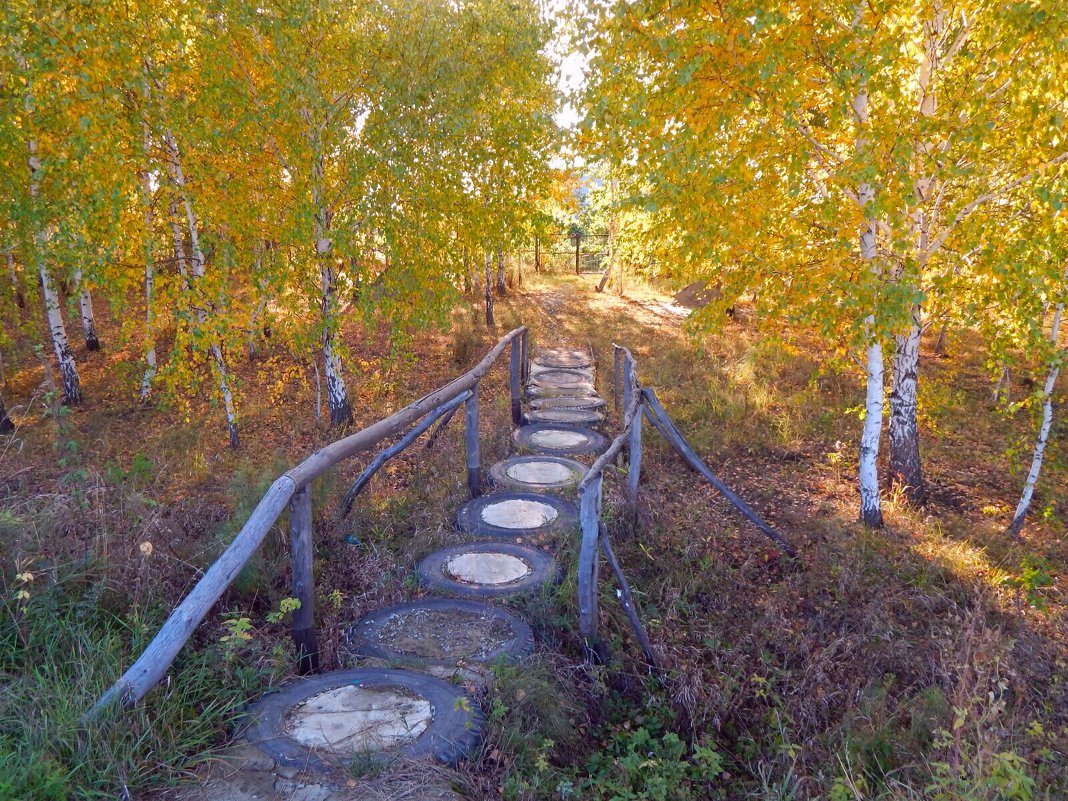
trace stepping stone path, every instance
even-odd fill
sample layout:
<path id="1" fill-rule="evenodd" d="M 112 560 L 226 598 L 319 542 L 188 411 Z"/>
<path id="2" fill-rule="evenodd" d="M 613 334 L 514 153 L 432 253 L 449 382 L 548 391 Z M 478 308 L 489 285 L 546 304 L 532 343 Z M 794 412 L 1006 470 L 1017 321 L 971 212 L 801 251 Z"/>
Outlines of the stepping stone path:
<path id="1" fill-rule="evenodd" d="M 416 568 L 421 587 L 442 597 L 428 598 L 371 611 L 348 630 L 347 652 L 366 666 L 299 679 L 257 701 L 250 711 L 246 740 L 271 759 L 275 770 L 325 771 L 368 758 L 425 757 L 450 765 L 470 756 L 483 738 L 484 722 L 476 700 L 465 692 L 480 681 L 479 667 L 496 659 L 520 660 L 534 651 L 530 626 L 517 615 L 491 603 L 538 591 L 555 581 L 559 570 L 549 547 L 578 532 L 578 511 L 573 495 L 590 462 L 607 447 L 606 437 L 587 427 L 602 422 L 604 401 L 595 395 L 593 355 L 585 349 L 541 349 L 529 366 L 527 423 L 516 430 L 511 439 L 520 453 L 490 466 L 488 478 L 493 491 L 465 502 L 457 511 L 457 529 L 474 540 L 426 555 Z M 426 792 L 412 799 L 453 798 Z M 343 799 L 325 790 L 314 798 Z M 461 684 L 442 679 L 461 677 Z"/>

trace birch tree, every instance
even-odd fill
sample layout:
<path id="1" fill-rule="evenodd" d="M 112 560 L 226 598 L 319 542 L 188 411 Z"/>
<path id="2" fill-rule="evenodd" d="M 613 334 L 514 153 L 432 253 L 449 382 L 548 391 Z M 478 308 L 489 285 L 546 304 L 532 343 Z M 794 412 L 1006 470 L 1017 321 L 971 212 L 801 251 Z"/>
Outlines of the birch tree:
<path id="1" fill-rule="evenodd" d="M 1029 471 L 1026 477 L 1023 490 L 1007 532 L 1018 537 L 1022 530 L 1040 474 L 1053 418 L 1053 395 L 1060 369 L 1065 359 L 1065 349 L 1059 345 L 1060 328 L 1065 307 L 1065 298 L 1068 293 L 1068 267 L 1066 267 L 1059 285 L 1055 287 L 1057 299 L 1054 308 L 1050 326 L 1048 372 L 1040 394 L 1041 412 L 1041 419 Z"/>

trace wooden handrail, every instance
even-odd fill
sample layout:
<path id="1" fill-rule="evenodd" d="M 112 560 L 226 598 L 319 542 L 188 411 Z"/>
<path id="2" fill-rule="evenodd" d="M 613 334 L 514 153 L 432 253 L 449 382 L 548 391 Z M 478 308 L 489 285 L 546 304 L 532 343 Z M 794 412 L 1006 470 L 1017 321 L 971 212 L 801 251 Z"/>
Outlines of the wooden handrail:
<path id="1" fill-rule="evenodd" d="M 316 478 L 345 459 L 375 446 L 409 426 L 430 412 L 469 391 L 468 408 L 477 396 L 477 384 L 511 343 L 525 354 L 527 328 L 522 326 L 507 333 L 473 369 L 384 419 L 322 448 L 274 481 L 233 540 L 173 611 L 153 639 L 130 668 L 108 689 L 86 714 L 86 720 L 91 720 L 117 701 L 124 708 L 129 708 L 141 700 L 162 678 L 193 632 L 258 548 L 287 505 L 297 496 L 303 501 L 296 510 L 300 519 L 293 523 L 294 560 L 294 580 L 303 609 L 295 634 L 298 642 L 298 657 L 302 664 L 315 662 L 314 632 L 311 628 L 313 588 L 310 571 L 311 517 L 307 489 Z"/>

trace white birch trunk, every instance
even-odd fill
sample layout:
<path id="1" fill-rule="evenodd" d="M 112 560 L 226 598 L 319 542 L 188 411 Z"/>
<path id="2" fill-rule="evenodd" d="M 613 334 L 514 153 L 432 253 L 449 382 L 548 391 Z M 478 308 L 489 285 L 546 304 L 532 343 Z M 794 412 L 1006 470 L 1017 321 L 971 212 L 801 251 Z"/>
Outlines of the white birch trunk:
<path id="1" fill-rule="evenodd" d="M 868 340 L 866 348 L 866 382 L 865 417 L 859 450 L 858 475 L 861 504 L 861 520 L 868 526 L 881 527 L 883 523 L 878 472 L 878 455 L 882 428 L 884 369 L 882 345 L 875 332 L 875 316 L 870 314 L 864 321 Z M 860 234 L 861 257 L 873 273 L 877 270 L 877 221 L 868 218 Z M 863 128 L 868 120 L 868 96 L 866 88 L 862 88 L 852 103 L 859 127 Z M 857 188 L 857 201 L 862 211 L 874 200 L 874 188 L 864 181 Z M 864 146 L 863 139 L 858 138 L 858 150 Z"/>
<path id="2" fill-rule="evenodd" d="M 40 281 L 48 326 L 62 380 L 65 402 L 69 405 L 78 405 L 81 401 L 80 381 L 75 360 L 68 341 L 58 296 L 45 257 L 47 247 L 46 234 L 39 221 L 35 221 L 33 258 Z M 31 137 L 27 143 L 27 162 L 29 173 L 29 194 L 31 203 L 36 211 L 39 189 L 41 163 L 37 153 L 37 141 Z M 33 111 L 33 98 L 28 92 L 24 99 L 24 108 L 27 118 L 31 118 Z M 18 65 L 24 72 L 28 71 L 27 61 L 18 53 L 16 57 Z"/>
<path id="3" fill-rule="evenodd" d="M 84 283 L 84 278 L 82 268 L 77 268 L 75 272 L 75 281 L 79 294 L 79 310 L 84 339 L 88 350 L 100 350 L 100 345 L 98 336 L 96 332 L 95 319 L 90 292 Z"/>
<path id="4" fill-rule="evenodd" d="M 497 252 L 497 291 L 498 295 L 503 296 L 506 294 L 505 263 L 503 251 L 499 250 Z"/>
<path id="5" fill-rule="evenodd" d="M 992 394 L 992 402 L 996 404 L 1003 399 L 1008 403 L 1011 383 L 1011 369 L 1007 366 L 1003 367 Z"/>
<path id="6" fill-rule="evenodd" d="M 336 292 L 336 276 L 332 253 L 332 240 L 330 236 L 330 213 L 323 194 L 324 166 L 320 137 L 317 130 L 313 128 L 312 139 L 313 157 L 311 191 L 315 212 L 314 227 L 316 255 L 320 265 L 321 291 L 322 353 L 331 426 L 347 425 L 352 419 L 352 412 L 343 375 L 343 367 L 339 349 Z M 311 124 L 310 115 L 305 114 L 305 119 Z"/>
<path id="7" fill-rule="evenodd" d="M 912 324 L 904 335 L 895 335 L 895 347 L 889 409 L 890 476 L 892 481 L 903 489 L 910 502 L 923 502 L 924 492 L 919 446 L 917 406 L 919 357 L 921 340 L 920 310 L 918 306 L 913 309 Z"/>
<path id="8" fill-rule="evenodd" d="M 81 401 L 80 380 L 75 360 L 70 347 L 61 311 L 60 300 L 44 256 L 46 245 L 46 236 L 41 229 L 35 232 L 35 251 L 34 256 L 40 281 L 48 326 L 61 377 L 65 402 L 69 405 L 78 405 Z M 32 200 L 37 199 L 40 164 L 36 154 L 36 141 L 29 140 L 30 195 Z"/>
<path id="9" fill-rule="evenodd" d="M 146 69 L 142 91 L 142 98 L 146 107 L 142 111 L 142 133 L 143 165 L 138 177 L 143 211 L 144 231 L 143 238 L 145 313 L 146 329 L 145 366 L 140 389 L 141 402 L 147 401 L 151 394 L 153 382 L 157 373 L 157 359 L 155 343 L 154 275 L 155 271 L 153 236 L 154 217 L 152 203 L 152 192 L 149 168 L 151 149 L 151 132 L 147 117 L 147 109 L 150 87 Z"/>
<path id="10" fill-rule="evenodd" d="M 1035 487 L 1039 478 L 1053 418 L 1052 396 L 1058 376 L 1063 353 L 1057 350 L 1061 322 L 1066 302 L 1062 299 L 1055 308 L 1052 321 L 1050 338 L 1054 354 L 1043 390 L 1042 401 L 1042 419 L 1033 454 L 1032 463 L 1025 482 L 1022 494 L 1012 521 L 1007 532 L 1017 537 L 1021 533 L 1027 512 L 1031 503 Z M 1068 288 L 1068 269 L 1065 270 L 1062 293 Z"/>
<path id="11" fill-rule="evenodd" d="M 168 129 L 163 133 L 168 152 L 171 176 L 184 208 L 190 242 L 189 273 L 184 272 L 185 254 L 180 228 L 176 219 L 171 219 L 179 267 L 186 279 L 186 286 L 192 290 L 194 307 L 198 323 L 203 326 L 208 322 L 208 311 L 200 283 L 205 275 L 205 258 L 199 244 L 199 229 L 191 198 L 188 193 L 177 144 L 172 132 Z M 223 402 L 228 426 L 230 446 L 234 448 L 238 447 L 239 441 L 236 407 L 230 386 L 224 351 L 216 338 L 209 347 L 213 359 L 215 376 Z"/>
<path id="12" fill-rule="evenodd" d="M 485 317 L 488 328 L 495 329 L 495 324 L 492 291 L 492 256 L 488 249 L 485 253 Z"/>

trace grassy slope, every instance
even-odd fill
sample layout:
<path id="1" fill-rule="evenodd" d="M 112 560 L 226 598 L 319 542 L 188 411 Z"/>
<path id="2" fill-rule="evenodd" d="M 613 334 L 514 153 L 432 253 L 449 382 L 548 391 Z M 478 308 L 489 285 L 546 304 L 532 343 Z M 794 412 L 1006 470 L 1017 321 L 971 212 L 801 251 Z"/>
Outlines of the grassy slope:
<path id="1" fill-rule="evenodd" d="M 993 798 L 1032 777 L 1049 790 L 1065 752 L 1064 501 L 1051 488 L 1065 477 L 1056 467 L 1044 476 L 1049 517 L 1016 546 L 999 534 L 1021 479 L 1006 476 L 1005 448 L 1028 434 L 1027 420 L 1004 420 L 988 410 L 978 358 L 963 346 L 952 361 L 926 359 L 925 454 L 936 500 L 920 512 L 890 502 L 887 531 L 869 534 L 854 523 L 857 378 L 821 367 L 820 346 L 789 334 L 767 345 L 754 327 L 733 323 L 695 348 L 655 293 L 642 289 L 627 300 L 593 293 L 587 278 L 562 277 L 531 286 L 498 309 L 502 330 L 522 318 L 538 341 L 592 343 L 606 396 L 612 340 L 629 346 L 675 420 L 717 471 L 800 548 L 801 565 L 788 564 L 650 434 L 643 489 L 643 524 L 637 533 L 617 525 L 618 551 L 672 673 L 662 686 L 643 682 L 610 590 L 603 601 L 623 661 L 605 673 L 578 668 L 569 581 L 553 597 L 532 602 L 547 654 L 523 676 L 505 674 L 489 705 L 497 727 L 470 783 L 519 798 L 558 798 L 586 780 L 585 762 L 603 746 L 609 764 L 624 764 L 639 726 L 655 734 L 659 765 L 641 770 L 668 775 L 674 763 L 666 732 L 710 737 L 726 760 L 718 777 L 673 778 L 676 793 L 789 797 L 890 795 Z M 251 641 L 228 640 L 223 614 L 210 617 L 173 686 L 182 703 L 161 693 L 132 729 L 107 736 L 104 760 L 87 752 L 72 723 L 78 709 L 130 658 L 130 632 L 140 643 L 256 500 L 265 480 L 332 436 L 311 417 L 315 395 L 306 370 L 270 350 L 239 370 L 245 386 L 244 451 L 226 451 L 219 411 L 194 398 L 188 409 L 143 410 L 133 403 L 137 378 L 130 353 L 90 355 L 84 373 L 89 404 L 56 426 L 32 413 L 21 417 L 20 445 L 1 456 L 0 547 L 5 581 L 5 683 L 20 690 L 0 700 L 0 758 L 24 766 L 47 754 L 60 787 L 140 787 L 181 777 L 183 757 L 223 741 L 231 708 L 247 693 L 285 675 L 284 626 L 265 623 L 265 615 L 286 594 L 284 538 L 280 532 L 220 606 L 253 625 Z M 334 521 L 333 505 L 358 463 L 319 487 L 317 570 L 324 644 L 332 655 L 344 624 L 379 603 L 411 595 L 410 568 L 430 548 L 458 540 L 442 516 L 464 497 L 458 425 L 433 452 L 413 451 L 382 472 L 350 521 Z M 375 420 L 475 361 L 491 340 L 461 314 L 454 335 L 420 337 L 412 359 L 390 360 L 384 338 L 351 329 L 359 423 Z M 1038 593 L 1050 611 L 1039 610 L 1005 584 L 1035 555 L 1057 579 Z M 484 461 L 507 453 L 506 389 L 496 377 Z M 22 722 L 23 709 L 51 696 L 69 701 L 50 728 L 67 744 L 53 747 L 47 726 Z M 601 796 L 657 777 L 592 767 Z M 23 603 L 15 575 L 27 569 L 36 576 Z M 16 376 L 17 395 L 25 399 L 38 374 Z M 48 660 L 37 660 L 41 641 L 57 643 Z M 362 546 L 343 544 L 343 533 L 358 533 Z M 96 772 L 66 777 L 88 762 Z M 244 670 L 235 688 L 233 665 Z"/>

